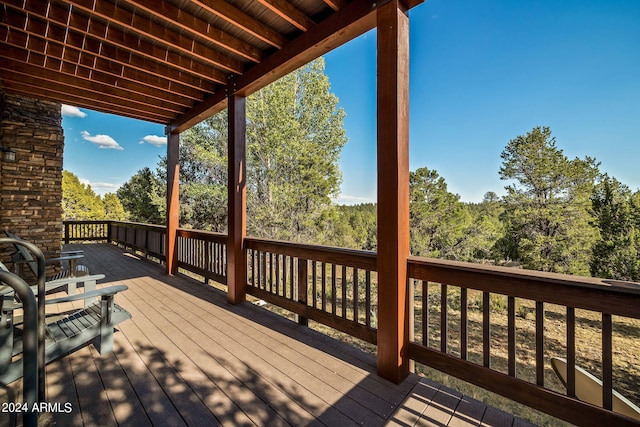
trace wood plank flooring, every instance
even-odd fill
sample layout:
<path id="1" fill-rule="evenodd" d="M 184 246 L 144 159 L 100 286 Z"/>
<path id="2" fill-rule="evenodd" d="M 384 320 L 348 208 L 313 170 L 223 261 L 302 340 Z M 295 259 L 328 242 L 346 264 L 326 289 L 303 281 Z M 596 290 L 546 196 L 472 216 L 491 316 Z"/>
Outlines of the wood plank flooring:
<path id="1" fill-rule="evenodd" d="M 181 276 L 167 277 L 159 266 L 108 244 L 70 245 L 73 249 L 83 249 L 91 272 L 107 275 L 98 287 L 123 283 L 130 288 L 116 296 L 116 301 L 134 316 L 118 326 L 114 341 L 114 353 L 101 356 L 90 344 L 47 366 L 47 401 L 62 408 L 52 414 L 57 426 L 214 426 L 218 425 L 301 426 L 378 426 L 382 425 L 413 426 L 527 425 L 523 421 L 413 374 L 401 385 L 394 385 L 376 376 L 374 356 L 275 315 L 250 303 L 231 306 L 220 291 Z M 0 402 L 20 401 L 19 380 L 0 391 Z M 11 426 L 21 422 L 15 414 L 0 413 L 0 426 Z"/>

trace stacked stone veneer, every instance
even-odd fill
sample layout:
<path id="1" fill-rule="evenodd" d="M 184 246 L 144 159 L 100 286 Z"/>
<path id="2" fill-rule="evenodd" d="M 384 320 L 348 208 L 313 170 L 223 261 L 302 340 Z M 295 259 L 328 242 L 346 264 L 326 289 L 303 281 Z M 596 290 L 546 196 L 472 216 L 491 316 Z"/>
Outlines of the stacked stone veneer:
<path id="1" fill-rule="evenodd" d="M 60 252 L 61 246 L 62 214 L 62 170 L 64 139 L 60 104 L 13 95 L 0 93 L 0 145 L 16 151 L 16 162 L 10 163 L 0 160 L 0 231 L 9 230 L 21 237 L 37 244 L 47 256 L 54 256 Z"/>

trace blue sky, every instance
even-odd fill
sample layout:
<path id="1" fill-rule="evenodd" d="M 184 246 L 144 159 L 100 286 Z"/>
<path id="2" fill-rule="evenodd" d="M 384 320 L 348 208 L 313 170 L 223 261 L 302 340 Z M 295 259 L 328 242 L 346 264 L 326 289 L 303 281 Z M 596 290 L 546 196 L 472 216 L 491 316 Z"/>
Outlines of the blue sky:
<path id="1" fill-rule="evenodd" d="M 593 156 L 602 163 L 601 169 L 634 189 L 640 188 L 640 55 L 640 1 L 516 1 L 430 0 L 411 11 L 410 128 L 410 166 L 412 170 L 425 166 L 438 171 L 445 179 L 451 191 L 460 195 L 463 201 L 480 201 L 487 190 L 502 194 L 505 182 L 499 180 L 500 154 L 510 139 L 526 133 L 536 126 L 549 126 L 557 139 L 557 145 L 570 157 Z M 339 202 L 350 203 L 376 201 L 375 117 L 376 35 L 373 31 L 326 55 L 326 68 L 332 87 L 347 115 L 345 125 L 349 140 L 342 153 L 341 165 L 343 180 Z M 144 166 L 154 167 L 167 148 L 162 144 L 163 126 L 82 110 L 86 117 L 73 116 L 69 111 L 64 115 L 65 143 L 64 167 L 91 184 L 98 193 L 113 191 Z"/>

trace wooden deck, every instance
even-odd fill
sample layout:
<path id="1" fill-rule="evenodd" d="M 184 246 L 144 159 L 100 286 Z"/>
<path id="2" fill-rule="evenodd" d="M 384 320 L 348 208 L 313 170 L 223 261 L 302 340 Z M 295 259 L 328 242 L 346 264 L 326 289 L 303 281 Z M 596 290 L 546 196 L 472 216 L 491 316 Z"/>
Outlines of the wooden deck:
<path id="1" fill-rule="evenodd" d="M 99 286 L 122 283 L 130 288 L 116 297 L 116 301 L 131 312 L 134 318 L 121 324 L 115 335 L 115 351 L 102 357 L 92 346 L 87 346 L 47 366 L 47 401 L 60 409 L 52 414 L 58 426 L 133 426 L 294 425 L 370 426 L 385 425 L 410 426 L 417 425 L 454 426 L 477 425 L 508 426 L 529 424 L 414 374 L 398 386 L 376 377 L 374 356 L 284 319 L 250 303 L 233 306 L 226 302 L 226 296 L 218 290 L 181 276 L 167 277 L 159 266 L 106 244 L 82 245 L 92 273 L 105 273 L 108 277 Z M 1 392 L 0 401 L 16 402 L 20 397 L 20 385 L 17 381 Z M 16 423 L 16 414 L 0 413 L 0 427 Z"/>

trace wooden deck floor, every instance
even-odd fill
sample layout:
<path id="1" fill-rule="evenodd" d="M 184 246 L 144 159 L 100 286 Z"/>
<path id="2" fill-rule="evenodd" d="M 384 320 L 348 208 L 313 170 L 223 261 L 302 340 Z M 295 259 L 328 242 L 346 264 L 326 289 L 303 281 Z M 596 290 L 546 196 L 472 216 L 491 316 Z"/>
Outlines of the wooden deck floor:
<path id="1" fill-rule="evenodd" d="M 87 346 L 47 366 L 47 401 L 62 409 L 52 414 L 58 426 L 176 426 L 253 425 L 268 426 L 291 425 L 371 426 L 386 425 L 409 426 L 420 425 L 451 426 L 478 425 L 507 426 L 528 424 L 509 415 L 414 375 L 398 386 L 376 376 L 373 356 L 273 314 L 252 304 L 229 305 L 224 294 L 212 288 L 183 277 L 166 277 L 160 267 L 107 244 L 82 245 L 92 272 L 106 274 L 107 278 L 99 286 L 124 283 L 130 288 L 116 297 L 116 302 L 131 312 L 133 318 L 121 324 L 115 335 L 115 351 L 102 357 L 92 346 Z M 1 401 L 15 402 L 20 397 L 20 381 L 2 391 Z M 16 415 L 3 412 L 0 416 L 0 426 L 15 424 Z"/>

